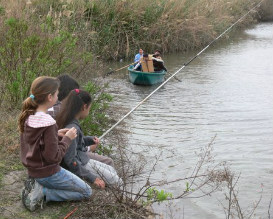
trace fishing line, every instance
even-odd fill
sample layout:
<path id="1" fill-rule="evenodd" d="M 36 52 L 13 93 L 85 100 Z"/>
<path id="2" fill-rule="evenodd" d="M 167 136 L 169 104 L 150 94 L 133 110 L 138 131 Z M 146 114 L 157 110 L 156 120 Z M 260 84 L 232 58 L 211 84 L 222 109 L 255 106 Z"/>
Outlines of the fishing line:
<path id="1" fill-rule="evenodd" d="M 157 91 L 167 83 L 170 79 L 174 78 L 176 74 L 177 74 L 182 70 L 194 60 L 207 49 L 215 42 L 231 29 L 234 26 L 250 13 L 253 10 L 261 4 L 264 0 L 262 0 L 251 9 L 244 15 L 240 18 L 223 32 L 216 38 L 212 41 L 204 48 L 187 62 L 179 69 L 167 79 L 151 93 L 144 99 L 140 102 L 134 107 L 125 115 L 109 129 L 101 136 L 99 138 L 100 140 L 118 125 L 128 116 L 142 104 L 147 100 Z"/>

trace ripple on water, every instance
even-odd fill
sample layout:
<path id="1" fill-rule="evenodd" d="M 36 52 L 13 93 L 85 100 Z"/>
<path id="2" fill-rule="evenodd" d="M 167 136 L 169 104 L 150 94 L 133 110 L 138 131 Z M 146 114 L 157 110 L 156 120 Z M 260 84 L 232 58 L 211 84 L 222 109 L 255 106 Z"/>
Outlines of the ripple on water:
<path id="1" fill-rule="evenodd" d="M 215 47 L 208 50 L 176 76 L 183 82 L 172 80 L 156 93 L 144 104 L 137 109 L 127 121 L 130 128 L 129 144 L 137 151 L 144 154 L 150 161 L 162 151 L 160 160 L 152 177 L 154 180 L 171 179 L 189 175 L 198 160 L 195 153 L 210 143 L 211 139 L 217 134 L 214 144 L 215 159 L 219 162 L 228 161 L 233 171 L 241 176 L 238 184 L 240 191 L 239 195 L 243 208 L 258 200 L 262 187 L 264 192 L 262 201 L 257 211 L 257 216 L 263 216 L 267 210 L 270 198 L 273 193 L 273 152 L 272 148 L 273 144 L 273 63 L 271 59 L 273 50 L 273 23 L 259 24 L 254 28 L 249 30 L 221 45 L 222 40 Z M 215 196 L 194 200 L 184 200 L 176 201 L 180 208 L 179 214 L 184 211 L 185 217 L 192 218 L 223 218 L 223 212 L 216 198 L 224 196 L 220 193 Z M 131 108 L 143 99 L 157 87 L 148 87 L 134 86 L 123 78 L 111 82 L 110 86 L 115 88 L 116 103 Z M 171 73 L 175 72 L 181 65 L 193 55 L 175 54 L 163 57 L 168 68 Z M 174 193 L 178 193 L 185 185 L 180 182 L 165 188 Z M 161 205 L 158 210 L 164 209 Z"/>

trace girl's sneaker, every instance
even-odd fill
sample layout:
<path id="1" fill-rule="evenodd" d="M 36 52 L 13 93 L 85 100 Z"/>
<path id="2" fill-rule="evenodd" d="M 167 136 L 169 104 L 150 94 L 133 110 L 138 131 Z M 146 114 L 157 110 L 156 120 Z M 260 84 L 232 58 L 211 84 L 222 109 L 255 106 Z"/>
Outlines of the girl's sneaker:
<path id="1" fill-rule="evenodd" d="M 33 178 L 30 178 L 26 179 L 24 183 L 24 187 L 21 192 L 22 201 L 25 206 L 25 201 L 28 195 L 34 187 L 35 183 L 35 180 Z"/>
<path id="2" fill-rule="evenodd" d="M 32 183 L 28 183 L 29 187 L 25 186 L 25 187 L 22 192 L 22 201 L 25 207 L 30 211 L 35 211 L 40 204 L 42 208 L 42 205 L 44 200 L 43 187 L 36 181 L 35 180 L 34 187 Z M 29 188 L 32 188 L 30 191 Z"/>

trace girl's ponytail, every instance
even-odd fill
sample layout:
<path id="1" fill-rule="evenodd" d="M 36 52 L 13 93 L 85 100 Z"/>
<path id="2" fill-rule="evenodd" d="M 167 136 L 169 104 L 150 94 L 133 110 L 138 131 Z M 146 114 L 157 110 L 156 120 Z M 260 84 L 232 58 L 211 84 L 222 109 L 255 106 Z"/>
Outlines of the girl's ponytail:
<path id="1" fill-rule="evenodd" d="M 24 128 L 25 122 L 30 115 L 34 115 L 39 105 L 44 103 L 47 99 L 48 95 L 51 94 L 53 95 L 58 89 L 60 83 L 58 79 L 53 77 L 42 76 L 37 78 L 32 82 L 31 89 L 31 95 L 24 100 L 22 105 L 22 109 L 20 115 L 19 114 L 18 124 L 20 132 L 24 132 Z"/>
<path id="2" fill-rule="evenodd" d="M 37 107 L 38 109 L 38 105 L 39 104 L 35 103 L 34 98 L 30 97 L 28 97 L 23 101 L 21 114 L 20 114 L 18 122 L 19 124 L 19 128 L 20 132 L 23 132 L 24 130 L 24 124 L 26 120 L 30 115 L 34 115 L 36 111 Z"/>

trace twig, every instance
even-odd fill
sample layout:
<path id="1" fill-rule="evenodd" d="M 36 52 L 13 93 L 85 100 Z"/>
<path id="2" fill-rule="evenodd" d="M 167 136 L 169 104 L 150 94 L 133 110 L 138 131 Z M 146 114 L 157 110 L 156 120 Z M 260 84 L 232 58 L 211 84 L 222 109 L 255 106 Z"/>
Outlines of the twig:
<path id="1" fill-rule="evenodd" d="M 64 217 L 64 219 L 68 219 L 78 208 L 77 207 L 69 213 Z"/>
<path id="2" fill-rule="evenodd" d="M 229 199 L 228 209 L 227 213 L 228 213 L 227 219 L 229 219 L 231 214 L 231 210 L 232 198 L 232 179 L 233 179 L 232 177 L 228 183 L 230 187 L 229 192 L 229 196 L 228 201 Z"/>
<path id="3" fill-rule="evenodd" d="M 250 218 L 251 218 L 257 208 L 260 203 L 262 199 L 262 193 L 260 197 L 260 198 L 253 208 L 253 209 L 249 216 L 247 217 Z M 263 193 L 263 190 L 262 191 Z"/>

